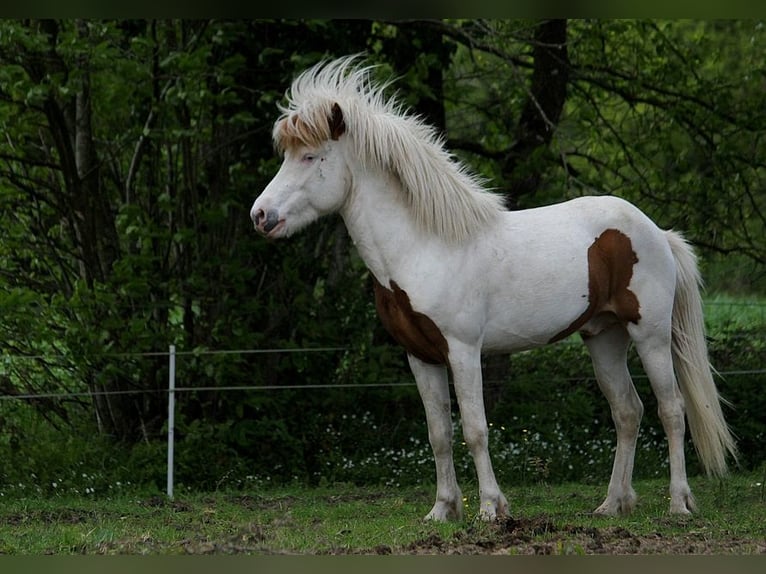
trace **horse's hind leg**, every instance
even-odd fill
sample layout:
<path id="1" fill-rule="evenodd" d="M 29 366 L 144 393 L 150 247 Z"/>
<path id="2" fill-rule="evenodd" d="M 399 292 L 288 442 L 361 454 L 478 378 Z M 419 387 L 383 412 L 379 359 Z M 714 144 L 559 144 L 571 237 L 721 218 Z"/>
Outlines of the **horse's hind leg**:
<path id="1" fill-rule="evenodd" d="M 427 364 L 408 354 L 409 364 L 415 377 L 418 389 L 425 408 L 429 439 L 435 459 L 437 486 L 436 500 L 432 510 L 426 515 L 425 520 L 443 521 L 462 518 L 462 495 L 457 483 L 453 460 L 453 433 L 447 370 L 445 366 Z"/>
<path id="2" fill-rule="evenodd" d="M 658 412 L 668 440 L 670 471 L 670 513 L 687 514 L 695 510 L 695 503 L 686 477 L 684 445 L 685 425 L 685 415 L 684 400 L 676 381 L 673 367 L 669 326 L 664 334 L 659 334 L 657 330 L 643 339 L 637 333 L 634 337 L 636 347 L 658 403 Z"/>
<path id="3" fill-rule="evenodd" d="M 633 510 L 636 502 L 636 495 L 632 485 L 632 477 L 636 445 L 639 427 L 643 412 L 643 406 L 636 392 L 627 367 L 627 352 L 630 342 L 629 336 L 623 325 L 615 325 L 610 329 L 583 339 L 589 350 L 598 384 L 609 403 L 617 435 L 617 444 L 611 477 L 606 498 L 594 513 L 607 515 L 628 514 Z"/>

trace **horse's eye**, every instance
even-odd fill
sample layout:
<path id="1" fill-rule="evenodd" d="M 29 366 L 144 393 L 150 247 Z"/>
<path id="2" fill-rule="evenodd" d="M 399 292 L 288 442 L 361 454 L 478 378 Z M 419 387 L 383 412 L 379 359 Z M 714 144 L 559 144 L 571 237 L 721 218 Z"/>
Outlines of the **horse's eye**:
<path id="1" fill-rule="evenodd" d="M 317 158 L 316 154 L 309 153 L 302 155 L 301 161 L 307 163 L 312 163 Z"/>

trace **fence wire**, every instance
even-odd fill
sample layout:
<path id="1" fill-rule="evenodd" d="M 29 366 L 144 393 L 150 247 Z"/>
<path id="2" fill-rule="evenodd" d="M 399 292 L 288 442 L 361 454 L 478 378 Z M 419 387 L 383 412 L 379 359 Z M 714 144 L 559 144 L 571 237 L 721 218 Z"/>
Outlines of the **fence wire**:
<path id="1" fill-rule="evenodd" d="M 164 388 L 66 392 L 4 394 L 0 395 L 0 401 L 19 400 L 81 398 L 101 396 L 148 394 L 159 394 L 199 392 L 273 391 L 284 390 L 361 389 L 395 388 L 415 387 L 416 383 L 412 380 L 407 382 L 299 384 L 267 385 L 178 386 L 172 389 Z M 348 347 L 310 347 L 305 348 L 234 349 L 228 350 L 199 349 L 184 351 L 155 351 L 131 353 L 102 353 L 91 356 L 120 358 L 130 357 L 187 356 L 274 354 L 309 353 L 323 353 L 349 351 Z M 753 376 L 766 374 L 766 368 L 714 371 L 714 376 L 724 379 L 728 376 Z M 1 355 L 2 360 L 19 360 L 69 358 L 61 353 L 48 355 Z M 573 382 L 591 380 L 595 377 L 591 372 L 580 376 L 556 378 L 562 382 Z M 504 385 L 506 381 L 484 380 L 485 387 L 492 387 Z M 646 375 L 642 373 L 631 374 L 633 379 L 645 379 Z"/>
<path id="2" fill-rule="evenodd" d="M 122 395 L 183 393 L 196 392 L 220 392 L 255 391 L 389 388 L 416 387 L 415 381 L 410 382 L 314 384 L 257 385 L 231 385 L 221 386 L 177 387 L 172 390 L 166 388 L 113 390 L 69 392 L 31 393 L 5 394 L 0 395 L 0 401 L 21 400 L 80 398 Z M 226 349 L 221 350 L 200 348 L 189 350 L 176 350 L 172 352 L 176 357 L 193 356 L 280 354 L 342 352 L 352 350 L 346 347 L 309 347 L 302 348 Z M 50 361 L 71 359 L 72 354 L 56 353 L 44 354 L 0 354 L 0 361 L 8 362 L 21 361 Z M 170 350 L 162 351 L 130 352 L 106 352 L 87 354 L 92 358 L 135 358 L 168 357 L 172 354 Z M 758 301 L 737 301 L 711 300 L 705 302 L 705 306 L 722 307 L 757 307 L 766 312 L 766 302 Z M 754 376 L 766 374 L 766 368 L 714 371 L 714 377 L 724 379 L 728 376 Z M 556 379 L 562 382 L 572 382 L 593 380 L 593 372 L 579 376 Z M 485 387 L 495 387 L 503 385 L 508 381 L 484 379 Z M 645 379 L 646 375 L 642 373 L 632 374 L 633 379 Z M 560 344 L 578 344 L 577 341 L 567 340 Z M 752 336 L 743 333 L 743 337 Z"/>

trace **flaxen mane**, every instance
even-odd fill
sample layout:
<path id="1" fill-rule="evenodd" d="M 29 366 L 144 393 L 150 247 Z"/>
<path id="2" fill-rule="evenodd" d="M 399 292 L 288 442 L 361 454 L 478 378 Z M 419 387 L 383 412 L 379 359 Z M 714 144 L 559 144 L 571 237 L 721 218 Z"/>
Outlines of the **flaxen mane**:
<path id="1" fill-rule="evenodd" d="M 342 111 L 345 130 L 364 165 L 374 168 L 389 170 L 396 174 L 401 182 L 417 223 L 423 229 L 450 241 L 461 241 L 492 221 L 503 209 L 501 197 L 486 190 L 478 177 L 472 174 L 444 148 L 444 142 L 434 129 L 419 118 L 406 112 L 394 98 L 385 98 L 383 92 L 389 83 L 374 83 L 369 76 L 374 67 L 355 65 L 359 56 L 349 56 L 329 62 L 323 62 L 305 71 L 295 79 L 287 95 L 287 105 L 280 107 L 282 114 L 275 124 L 273 135 L 276 147 L 281 151 L 300 145 L 317 146 L 332 137 L 328 118 L 332 117 L 333 105 L 337 103 Z"/>

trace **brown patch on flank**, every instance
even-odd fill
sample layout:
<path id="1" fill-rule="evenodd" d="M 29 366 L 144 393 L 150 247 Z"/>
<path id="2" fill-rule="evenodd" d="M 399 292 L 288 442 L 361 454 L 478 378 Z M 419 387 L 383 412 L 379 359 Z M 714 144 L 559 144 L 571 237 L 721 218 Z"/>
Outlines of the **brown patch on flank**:
<path id="1" fill-rule="evenodd" d="M 423 314 L 413 310 L 407 293 L 399 287 L 395 281 L 390 280 L 390 289 L 385 288 L 374 278 L 375 301 L 378 314 L 384 327 L 395 340 L 406 349 L 408 353 L 429 364 L 446 364 L 448 359 L 448 344 L 440 330 L 430 318 Z"/>
<path id="2" fill-rule="evenodd" d="M 629 237 L 615 229 L 606 229 L 588 249 L 589 280 L 588 287 L 588 308 L 573 323 L 550 339 L 549 344 L 561 340 L 578 331 L 595 316 L 601 313 L 611 313 L 624 323 L 632 322 L 637 324 L 641 317 L 639 310 L 640 306 L 636 295 L 628 288 L 633 274 L 633 267 L 638 261 Z"/>

